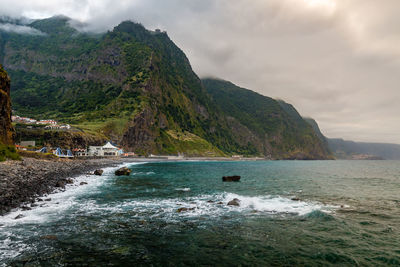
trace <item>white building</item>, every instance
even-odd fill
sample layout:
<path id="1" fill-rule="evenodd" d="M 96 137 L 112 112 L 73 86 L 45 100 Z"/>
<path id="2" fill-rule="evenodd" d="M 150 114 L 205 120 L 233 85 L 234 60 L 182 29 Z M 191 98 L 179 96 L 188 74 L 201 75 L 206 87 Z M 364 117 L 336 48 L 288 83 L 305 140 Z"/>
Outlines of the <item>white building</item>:
<path id="1" fill-rule="evenodd" d="M 88 155 L 91 156 L 119 156 L 120 154 L 120 149 L 109 142 L 108 142 L 103 146 L 90 146 L 88 150 Z"/>
<path id="2" fill-rule="evenodd" d="M 36 124 L 39 125 L 57 125 L 57 121 L 53 120 L 39 120 L 41 121 L 37 121 Z"/>

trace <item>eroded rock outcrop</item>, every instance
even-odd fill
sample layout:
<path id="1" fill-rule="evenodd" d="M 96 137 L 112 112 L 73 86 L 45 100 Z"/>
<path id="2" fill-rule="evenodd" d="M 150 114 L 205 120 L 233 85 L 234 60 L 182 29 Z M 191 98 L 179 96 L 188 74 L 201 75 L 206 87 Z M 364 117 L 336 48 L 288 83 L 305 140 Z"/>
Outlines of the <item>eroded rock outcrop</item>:
<path id="1" fill-rule="evenodd" d="M 0 64 L 0 143 L 12 145 L 14 141 L 15 132 L 12 126 L 11 115 L 11 110 L 10 87 L 10 80 L 7 74 Z"/>
<path id="2" fill-rule="evenodd" d="M 124 167 L 122 168 L 121 168 L 115 171 L 115 175 L 118 176 L 129 176 L 131 174 L 131 170 L 128 168 Z"/>
<path id="3" fill-rule="evenodd" d="M 241 176 L 234 175 L 236 176 L 226 176 L 222 177 L 222 181 L 225 182 L 239 182 L 241 178 Z"/>

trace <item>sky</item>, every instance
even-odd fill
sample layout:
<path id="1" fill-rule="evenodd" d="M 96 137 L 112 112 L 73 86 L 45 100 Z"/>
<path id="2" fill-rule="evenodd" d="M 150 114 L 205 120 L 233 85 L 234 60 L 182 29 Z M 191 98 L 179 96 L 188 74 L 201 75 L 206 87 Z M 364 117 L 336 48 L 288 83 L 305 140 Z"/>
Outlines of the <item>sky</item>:
<path id="1" fill-rule="evenodd" d="M 149 29 L 159 28 L 168 32 L 169 36 L 187 55 L 196 73 L 201 77 L 218 77 L 270 97 L 282 99 L 294 105 L 303 116 L 313 118 L 318 122 L 323 133 L 330 138 L 341 138 L 358 141 L 400 143 L 400 43 L 400 1 L 395 0 L 204 0 L 36 0 L 0 0 L 0 15 L 18 17 L 23 16 L 36 19 L 62 14 L 85 23 L 88 31 L 108 31 L 125 19 L 139 22 Z M 23 33 L 27 28 L 18 28 Z M 3 29 L 10 25 L 0 25 Z"/>

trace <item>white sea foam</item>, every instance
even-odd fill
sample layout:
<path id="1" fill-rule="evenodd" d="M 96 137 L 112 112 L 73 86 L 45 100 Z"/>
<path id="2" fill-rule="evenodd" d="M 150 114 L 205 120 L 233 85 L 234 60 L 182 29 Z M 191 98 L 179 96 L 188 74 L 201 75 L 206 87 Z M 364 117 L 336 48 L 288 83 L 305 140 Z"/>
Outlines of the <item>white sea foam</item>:
<path id="1" fill-rule="evenodd" d="M 191 196 L 184 194 L 178 198 L 131 199 L 119 202 L 100 203 L 93 199 L 81 197 L 90 195 L 101 191 L 101 186 L 113 177 L 112 173 L 116 168 L 146 163 L 126 163 L 116 167 L 105 168 L 102 176 L 83 175 L 78 177 L 73 185 L 68 185 L 65 191 L 49 195 L 50 201 L 37 202 L 37 204 L 46 205 L 42 207 L 36 207 L 28 211 L 17 210 L 0 218 L 0 258 L 12 258 L 17 256 L 28 249 L 24 239 L 25 233 L 19 231 L 20 225 L 39 224 L 59 220 L 65 217 L 69 210 L 73 210 L 75 214 L 78 213 L 97 216 L 110 215 L 129 212 L 130 216 L 147 219 L 151 218 L 169 221 L 179 221 L 183 217 L 196 219 L 202 217 L 218 218 L 230 214 L 239 213 L 244 216 L 273 215 L 283 215 L 287 214 L 304 215 L 316 210 L 328 212 L 333 208 L 321 204 L 308 201 L 296 201 L 280 196 L 247 196 L 225 192 L 205 195 Z M 228 202 L 236 198 L 240 200 L 240 206 L 227 206 Z M 175 190 L 189 192 L 191 188 L 176 188 Z M 25 216 L 17 220 L 13 219 L 20 214 Z M 84 181 L 88 185 L 76 186 Z M 179 208 L 188 209 L 178 213 Z"/>
<path id="2" fill-rule="evenodd" d="M 143 163 L 125 163 L 115 167 L 110 167 L 102 169 L 104 172 L 102 176 L 86 175 L 82 175 L 75 178 L 74 184 L 66 185 L 65 191 L 57 191 L 42 199 L 51 198 L 51 201 L 36 202 L 43 207 L 35 207 L 31 210 L 25 211 L 18 209 L 4 216 L 0 217 L 0 235 L 1 233 L 1 229 L 7 226 L 12 226 L 17 224 L 32 223 L 39 223 L 51 220 L 56 220 L 65 213 L 66 210 L 82 205 L 86 205 L 90 204 L 86 202 L 80 203 L 76 200 L 83 195 L 93 194 L 99 191 L 99 187 L 105 183 L 110 178 L 112 173 L 117 169 L 123 167 L 140 164 L 145 164 Z M 18 220 L 14 218 L 20 214 L 24 216 Z M 86 182 L 86 185 L 78 186 L 81 182 Z"/>
<path id="3" fill-rule="evenodd" d="M 128 200 L 120 204 L 115 203 L 102 205 L 95 203 L 88 203 L 82 208 L 88 213 L 96 213 L 100 214 L 109 213 L 123 213 L 128 211 L 139 217 L 146 218 L 156 218 L 164 220 L 178 220 L 181 216 L 190 217 L 199 217 L 208 216 L 214 218 L 227 215 L 230 213 L 240 213 L 243 215 L 248 215 L 255 216 L 264 214 L 275 215 L 283 215 L 288 214 L 301 216 L 316 210 L 320 210 L 328 213 L 334 208 L 317 203 L 304 201 L 295 201 L 284 197 L 278 196 L 274 197 L 270 196 L 244 196 L 236 194 L 224 193 L 209 195 L 202 195 L 191 197 L 187 197 L 168 199 L 154 199 L 140 200 L 142 199 Z M 227 203 L 236 198 L 240 200 L 240 206 L 228 206 Z M 180 208 L 185 208 L 183 212 L 179 212 Z"/>
<path id="4" fill-rule="evenodd" d="M 176 188 L 175 190 L 177 191 L 188 192 L 192 189 L 188 188 Z"/>
<path id="5" fill-rule="evenodd" d="M 264 212 L 274 214 L 289 214 L 304 215 L 309 213 L 315 210 L 328 210 L 328 207 L 317 203 L 302 201 L 297 201 L 287 198 L 279 196 L 275 197 L 267 196 L 258 196 L 254 197 L 242 196 L 234 194 L 227 194 L 225 199 L 230 200 L 236 198 L 240 200 L 240 205 L 237 209 L 246 210 L 251 210 L 260 212 Z"/>
<path id="6" fill-rule="evenodd" d="M 115 167 L 103 168 L 104 172 L 102 176 L 84 175 L 77 177 L 72 185 L 66 185 L 66 190 L 53 193 L 42 199 L 51 198 L 51 201 L 45 201 L 35 203 L 43 206 L 34 207 L 32 210 L 24 211 L 17 209 L 4 216 L 0 217 L 0 262 L 0 266 L 4 265 L 1 261 L 1 259 L 15 258 L 30 247 L 24 241 L 23 233 L 19 227 L 25 224 L 38 224 L 46 222 L 55 221 L 65 216 L 67 210 L 72 209 L 83 210 L 98 209 L 98 205 L 94 201 L 88 200 L 83 202 L 79 201 L 79 197 L 98 192 L 100 186 L 104 184 L 111 177 L 113 172 L 118 168 L 134 165 L 145 164 L 145 162 L 141 163 L 125 163 Z M 19 220 L 14 218 L 20 214 L 24 215 Z M 82 182 L 86 182 L 87 185 L 77 186 Z"/>

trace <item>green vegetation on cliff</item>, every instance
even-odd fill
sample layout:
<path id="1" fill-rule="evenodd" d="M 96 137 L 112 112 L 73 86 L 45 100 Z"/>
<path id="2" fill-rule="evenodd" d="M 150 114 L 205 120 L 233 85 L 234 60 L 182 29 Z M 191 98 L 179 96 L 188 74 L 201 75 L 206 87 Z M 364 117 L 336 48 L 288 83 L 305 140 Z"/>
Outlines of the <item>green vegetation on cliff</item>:
<path id="1" fill-rule="evenodd" d="M 11 112 L 10 89 L 10 81 L 8 75 L 0 64 L 0 161 L 4 161 L 7 159 L 11 159 L 13 160 L 20 159 L 19 155 L 16 152 L 14 145 L 14 130 L 12 126 L 11 119 Z"/>
<path id="2" fill-rule="evenodd" d="M 310 127 L 305 127 L 282 110 L 277 102 L 268 98 L 258 99 L 257 109 L 252 109 L 252 97 L 248 97 L 249 102 L 246 107 L 242 108 L 241 96 L 227 91 L 226 101 L 224 96 L 211 98 L 201 81 L 193 71 L 184 53 L 171 41 L 166 33 L 148 31 L 142 25 L 128 21 L 123 22 L 111 31 L 101 35 L 82 33 L 71 27 L 67 17 L 55 17 L 47 19 L 35 21 L 29 25 L 44 34 L 24 35 L 14 33 L 0 32 L 0 60 L 7 68 L 13 80 L 12 90 L 13 106 L 19 115 L 31 116 L 39 119 L 52 118 L 69 123 L 99 138 L 108 138 L 121 145 L 126 149 L 145 154 L 177 154 L 181 152 L 191 155 L 216 156 L 235 154 L 268 156 L 274 158 L 295 158 L 303 156 L 307 158 L 326 158 L 327 152 L 319 148 L 318 142 Z"/>
<path id="3" fill-rule="evenodd" d="M 321 155 L 329 156 L 330 152 L 321 143 L 312 127 L 302 118 L 292 105 L 266 97 L 247 89 L 241 88 L 229 82 L 215 79 L 204 79 L 203 83 L 208 92 L 217 105 L 222 109 L 226 116 L 231 117 L 232 125 L 238 125 L 234 131 L 241 129 L 253 137 L 249 142 L 254 146 L 255 152 L 277 158 L 283 158 L 294 159 L 298 158 L 305 159 L 316 159 L 321 157 Z"/>

